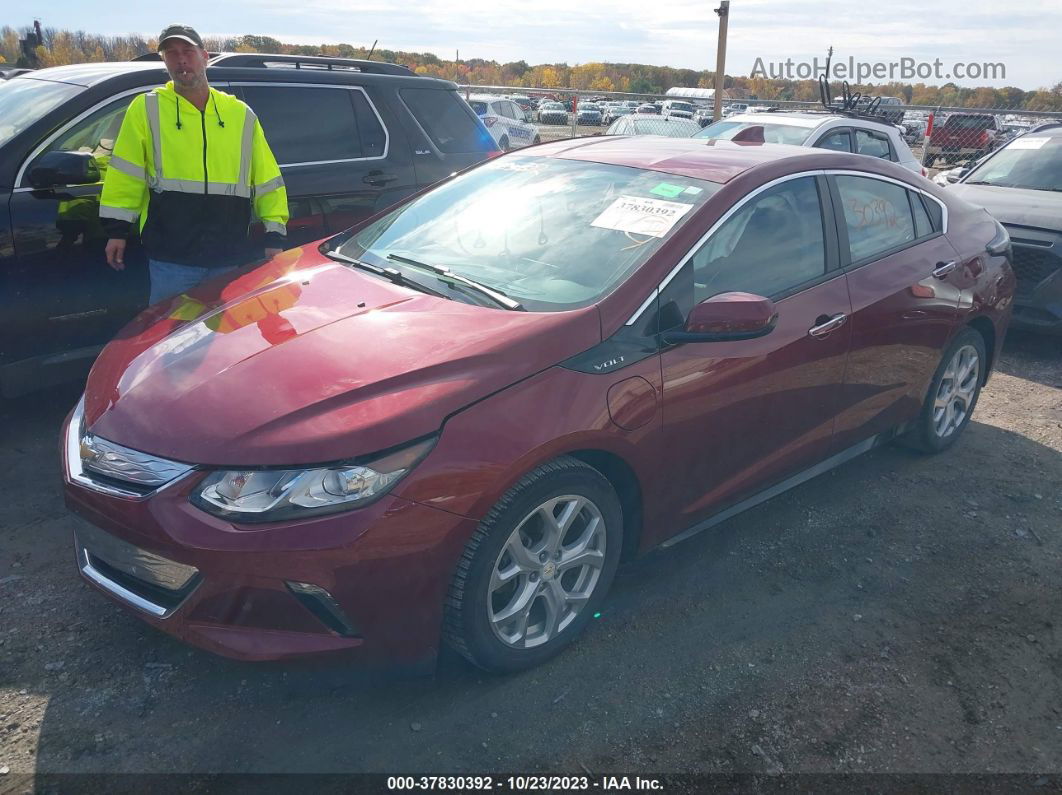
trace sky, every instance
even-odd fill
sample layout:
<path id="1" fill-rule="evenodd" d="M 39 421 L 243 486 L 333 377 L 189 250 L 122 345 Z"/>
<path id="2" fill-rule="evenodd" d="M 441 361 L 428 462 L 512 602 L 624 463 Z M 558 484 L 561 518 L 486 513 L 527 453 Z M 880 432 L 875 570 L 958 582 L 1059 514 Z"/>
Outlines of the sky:
<path id="1" fill-rule="evenodd" d="M 627 62 L 715 70 L 718 19 L 712 12 L 719 0 L 420 0 L 399 3 L 388 0 L 196 0 L 163 4 L 147 0 L 118 7 L 78 0 L 6 0 L 0 23 L 20 27 L 39 17 L 44 26 L 113 35 L 131 33 L 154 35 L 169 22 L 189 23 L 204 35 L 266 34 L 288 43 L 348 43 L 368 47 L 378 38 L 380 48 L 435 53 L 438 57 L 506 61 L 587 63 L 593 61 Z M 1026 90 L 1052 86 L 1062 80 L 1059 32 L 1062 28 L 1062 3 L 1057 0 L 901 0 L 853 3 L 848 0 L 731 0 L 726 74 L 749 76 L 758 57 L 764 62 L 824 60 L 828 46 L 834 46 L 835 57 L 873 63 L 942 60 L 945 75 L 954 63 L 1003 63 L 1006 79 L 952 80 L 961 85 L 1017 86 Z M 927 79 L 926 83 L 941 84 L 947 80 Z"/>

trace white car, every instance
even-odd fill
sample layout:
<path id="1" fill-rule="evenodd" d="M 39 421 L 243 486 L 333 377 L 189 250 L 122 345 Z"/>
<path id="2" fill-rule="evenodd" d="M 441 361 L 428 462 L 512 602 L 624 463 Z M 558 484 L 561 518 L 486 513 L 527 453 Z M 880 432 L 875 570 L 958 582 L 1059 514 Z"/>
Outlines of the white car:
<path id="1" fill-rule="evenodd" d="M 689 101 L 677 100 L 665 100 L 662 106 L 660 115 L 665 118 L 671 117 L 692 119 L 695 111 L 693 104 Z"/>
<path id="2" fill-rule="evenodd" d="M 505 151 L 540 142 L 537 126 L 524 120 L 524 112 L 516 102 L 504 97 L 481 95 L 473 95 L 468 98 L 468 103 L 483 122 L 500 148 Z"/>
<path id="3" fill-rule="evenodd" d="M 892 161 L 924 176 L 928 174 L 915 157 L 896 126 L 889 123 L 825 112 L 792 112 L 748 113 L 734 115 L 709 125 L 693 137 L 729 140 L 740 134 L 743 140 L 786 144 L 862 154 Z"/>

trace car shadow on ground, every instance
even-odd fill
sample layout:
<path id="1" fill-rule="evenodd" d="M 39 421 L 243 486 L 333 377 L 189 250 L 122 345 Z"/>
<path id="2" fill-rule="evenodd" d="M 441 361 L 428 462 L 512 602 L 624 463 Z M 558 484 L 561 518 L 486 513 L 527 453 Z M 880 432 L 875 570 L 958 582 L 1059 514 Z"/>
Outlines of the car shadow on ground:
<path id="1" fill-rule="evenodd" d="M 1062 388 L 1062 368 L 1058 367 L 1062 359 L 1062 336 L 1051 336 L 1015 329 L 1010 329 L 1004 343 L 1003 355 L 997 365 L 998 372 L 1017 376 L 1050 386 Z"/>
<path id="2" fill-rule="evenodd" d="M 772 746 L 791 770 L 829 770 L 838 753 L 874 747 L 879 734 L 896 719 L 909 728 L 907 738 L 871 761 L 881 769 L 976 769 L 1017 746 L 1057 747 L 1055 726 L 1031 722 L 1045 696 L 1042 683 L 1056 681 L 1059 638 L 1042 624 L 1062 614 L 1062 597 L 1050 578 L 1057 569 L 1062 463 L 1058 451 L 1006 430 L 974 422 L 953 450 L 933 458 L 886 446 L 683 543 L 623 566 L 600 617 L 576 645 L 538 669 L 510 676 L 484 675 L 447 652 L 432 676 L 325 666 L 239 664 L 189 648 L 143 625 L 77 580 L 62 526 L 40 528 L 48 561 L 38 561 L 39 580 L 24 579 L 2 616 L 4 627 L 21 627 L 22 639 L 6 633 L 4 688 L 48 700 L 37 738 L 36 772 L 213 772 L 582 772 L 588 770 L 767 770 Z M 814 718 L 786 740 L 749 742 L 764 704 L 773 705 L 772 723 Z M 992 721 L 963 722 L 963 709 L 976 711 L 1004 701 L 1009 710 Z M 1028 672 L 1008 679 L 1006 690 L 986 690 L 1007 666 L 1019 664 Z M 926 742 L 925 735 L 966 737 L 965 746 Z M 851 722 L 869 703 L 878 713 L 874 721 Z M 1013 626 L 1015 641 L 1000 642 L 997 626 Z M 991 736 L 1002 725 L 1010 734 Z"/>

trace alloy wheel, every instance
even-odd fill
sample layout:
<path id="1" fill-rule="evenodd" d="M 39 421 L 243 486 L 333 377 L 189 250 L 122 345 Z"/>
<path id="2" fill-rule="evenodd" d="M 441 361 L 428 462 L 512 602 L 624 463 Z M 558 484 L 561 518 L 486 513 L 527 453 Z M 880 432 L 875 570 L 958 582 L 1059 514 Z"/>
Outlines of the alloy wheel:
<path id="1" fill-rule="evenodd" d="M 977 393 L 980 375 L 980 355 L 973 345 L 964 345 L 955 352 L 942 376 L 934 402 L 933 415 L 933 430 L 940 439 L 946 438 L 955 432 L 965 421 L 970 411 Z"/>
<path id="2" fill-rule="evenodd" d="M 606 542 L 606 526 L 600 510 L 591 500 L 579 495 L 563 495 L 547 500 L 528 513 L 505 542 L 495 562 L 490 578 L 487 605 L 489 623 L 497 638 L 510 647 L 520 649 L 533 648 L 547 643 L 568 627 L 590 599 L 600 579 L 605 562 Z"/>

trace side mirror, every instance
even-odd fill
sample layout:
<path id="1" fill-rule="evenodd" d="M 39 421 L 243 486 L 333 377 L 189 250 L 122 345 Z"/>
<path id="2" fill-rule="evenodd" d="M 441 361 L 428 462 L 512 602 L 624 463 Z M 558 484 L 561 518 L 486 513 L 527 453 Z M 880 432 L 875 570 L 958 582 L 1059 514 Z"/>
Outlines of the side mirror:
<path id="1" fill-rule="evenodd" d="M 695 342 L 738 341 L 763 337 L 774 329 L 777 319 L 777 312 L 772 301 L 762 296 L 741 292 L 727 292 L 709 298 L 693 307 L 681 330 L 665 332 L 662 336 L 665 343 L 674 344 Z"/>
<path id="2" fill-rule="evenodd" d="M 43 189 L 60 186 L 94 184 L 100 181 L 100 171 L 95 159 L 89 152 L 73 152 L 51 151 L 42 156 L 31 169 L 29 177 L 31 186 L 36 189 Z"/>

